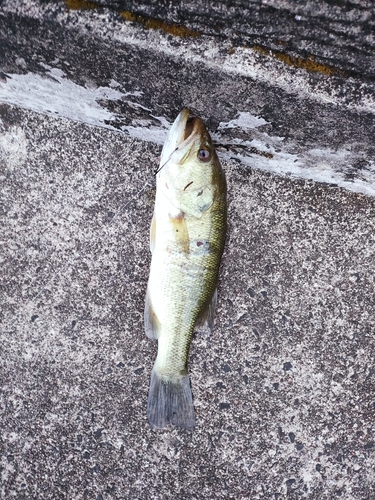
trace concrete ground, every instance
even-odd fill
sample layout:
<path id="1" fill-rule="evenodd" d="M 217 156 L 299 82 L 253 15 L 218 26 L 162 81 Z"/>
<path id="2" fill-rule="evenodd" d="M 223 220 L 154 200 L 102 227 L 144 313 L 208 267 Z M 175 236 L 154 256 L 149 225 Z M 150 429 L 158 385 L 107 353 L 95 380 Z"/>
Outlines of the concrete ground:
<path id="1" fill-rule="evenodd" d="M 0 447 L 1 463 L 0 498 L 23 500 L 269 499 L 370 500 L 375 498 L 375 349 L 374 328 L 375 200 L 374 131 L 375 115 L 372 52 L 374 16 L 369 2 L 310 2 L 296 8 L 281 0 L 245 7 L 238 2 L 228 11 L 219 2 L 216 11 L 182 10 L 175 1 L 157 10 L 146 2 L 137 7 L 119 2 L 19 2 L 6 0 L 0 8 L 0 51 L 1 279 Z M 150 260 L 148 236 L 155 192 L 154 173 L 168 126 L 185 104 L 205 119 L 212 133 L 228 180 L 229 228 L 221 272 L 214 334 L 196 333 L 188 359 L 198 423 L 193 433 L 172 428 L 151 431 L 146 419 L 147 390 L 157 347 L 143 333 L 143 304 Z"/>

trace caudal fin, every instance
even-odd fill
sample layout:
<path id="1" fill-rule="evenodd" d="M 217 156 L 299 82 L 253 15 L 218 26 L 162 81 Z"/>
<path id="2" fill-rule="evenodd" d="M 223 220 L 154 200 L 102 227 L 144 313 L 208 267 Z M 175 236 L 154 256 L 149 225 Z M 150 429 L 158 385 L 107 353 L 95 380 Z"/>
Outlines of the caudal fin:
<path id="1" fill-rule="evenodd" d="M 188 374 L 181 376 L 175 380 L 166 380 L 158 375 L 154 367 L 151 375 L 151 379 L 148 397 L 147 415 L 150 426 L 154 428 L 162 428 L 170 424 L 177 426 L 184 429 L 193 429 L 195 425 L 195 412 L 192 399 L 192 393 Z"/>

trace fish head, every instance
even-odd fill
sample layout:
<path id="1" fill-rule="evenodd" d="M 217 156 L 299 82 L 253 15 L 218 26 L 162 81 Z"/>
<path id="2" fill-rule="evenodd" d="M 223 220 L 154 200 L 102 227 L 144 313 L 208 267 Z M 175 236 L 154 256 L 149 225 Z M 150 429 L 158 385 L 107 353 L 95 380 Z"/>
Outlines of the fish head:
<path id="1" fill-rule="evenodd" d="M 184 108 L 177 117 L 169 132 L 162 151 L 160 165 L 157 175 L 157 183 L 158 187 L 173 206 L 182 212 L 199 217 L 212 206 L 215 198 L 225 187 L 225 181 L 223 172 L 210 136 L 201 118 L 191 116 L 188 109 Z"/>

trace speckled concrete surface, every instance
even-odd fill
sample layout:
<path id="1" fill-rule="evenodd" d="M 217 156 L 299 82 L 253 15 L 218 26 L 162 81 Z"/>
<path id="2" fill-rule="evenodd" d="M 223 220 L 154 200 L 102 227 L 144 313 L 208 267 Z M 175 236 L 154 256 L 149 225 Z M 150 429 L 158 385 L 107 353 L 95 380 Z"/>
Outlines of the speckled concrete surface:
<path id="1" fill-rule="evenodd" d="M 0 8 L 0 101 L 17 105 L 0 104 L 1 313 L 0 334 L 0 500 L 125 500 L 250 499 L 373 500 L 375 496 L 375 319 L 374 314 L 375 198 L 337 188 L 336 183 L 371 195 L 374 182 L 374 12 L 368 0 L 309 2 L 234 2 L 229 12 L 223 2 L 207 10 L 207 3 L 192 2 L 185 8 L 178 2 L 75 1 L 5 0 Z M 147 390 L 157 346 L 143 334 L 143 303 L 150 259 L 148 237 L 154 197 L 154 171 L 160 151 L 157 137 L 185 104 L 195 109 L 215 134 L 229 186 L 229 228 L 220 281 L 218 308 L 214 335 L 198 333 L 193 340 L 189 364 L 198 423 L 193 433 L 172 429 L 152 431 L 146 421 Z M 176 36 L 180 24 L 199 33 L 197 37 Z M 120 130 L 108 130 L 73 121 L 88 122 Z M 323 179 L 331 185 L 292 177 Z M 63 98 L 70 88 L 72 106 Z M 151 18 L 157 29 L 146 29 Z"/>
<path id="2" fill-rule="evenodd" d="M 229 235 L 222 267 L 215 333 L 211 336 L 198 334 L 193 341 L 189 363 L 198 423 L 193 434 L 174 429 L 151 431 L 145 417 L 148 382 L 157 346 L 143 334 L 142 311 L 149 264 L 148 231 L 154 197 L 154 169 L 161 148 L 130 138 L 123 133 L 91 127 L 1 105 L 0 159 L 1 163 L 2 240 L 1 411 L 1 498 L 8 499 L 231 499 L 375 499 L 374 447 L 375 385 L 374 356 L 374 199 L 326 185 L 254 171 L 237 162 L 224 162 L 229 188 Z"/>

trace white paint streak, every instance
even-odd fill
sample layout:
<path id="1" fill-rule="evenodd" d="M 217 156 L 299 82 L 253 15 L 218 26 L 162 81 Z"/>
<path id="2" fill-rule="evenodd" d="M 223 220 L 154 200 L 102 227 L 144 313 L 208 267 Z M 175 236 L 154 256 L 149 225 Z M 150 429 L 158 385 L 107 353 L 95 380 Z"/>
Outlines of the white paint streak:
<path id="1" fill-rule="evenodd" d="M 240 112 L 238 117 L 228 122 L 221 122 L 216 132 L 212 133 L 214 142 L 225 145 L 229 152 L 219 151 L 219 156 L 226 161 L 234 158 L 251 167 L 297 178 L 310 179 L 340 186 L 349 190 L 375 196 L 375 163 L 371 162 L 359 171 L 354 171 L 351 178 L 346 175 L 357 158 L 349 149 L 340 151 L 312 149 L 299 154 L 288 153 L 291 144 L 286 144 L 282 137 L 271 136 L 258 128 L 269 123 L 261 117 L 254 116 L 247 112 Z M 139 92 L 121 92 L 116 89 L 122 86 L 113 80 L 110 87 L 86 88 L 70 81 L 60 69 L 44 66 L 47 72 L 44 76 L 30 73 L 23 75 L 11 74 L 5 83 L 0 83 L 0 101 L 34 111 L 58 117 L 62 117 L 92 125 L 119 130 L 111 124 L 122 117 L 110 112 L 105 106 L 106 101 L 119 100 L 131 103 L 131 106 L 143 109 L 149 117 L 159 121 L 161 126 L 151 126 L 147 119 L 134 118 L 131 125 L 122 125 L 121 130 L 138 139 L 163 145 L 171 124 L 163 117 L 151 115 L 151 110 L 136 102 L 133 98 L 140 97 Z M 11 139 L 3 135 L 0 142 L 3 152 L 9 149 L 8 154 L 12 153 L 15 143 L 19 144 L 19 134 L 13 134 Z M 226 131 L 237 128 L 249 135 L 249 141 L 237 138 L 229 139 L 225 135 Z M 125 99 L 129 96 L 133 96 L 131 102 Z M 267 158 L 264 153 L 273 156 Z"/>
<path id="2" fill-rule="evenodd" d="M 375 196 L 375 162 L 371 161 L 368 165 L 359 171 L 353 171 L 351 166 L 357 162 L 358 157 L 348 149 L 343 149 L 335 151 L 330 149 L 310 149 L 298 154 L 293 154 L 287 151 L 288 147 L 283 138 L 269 135 L 258 131 L 256 139 L 248 140 L 234 139 L 224 143 L 231 152 L 219 152 L 219 156 L 227 161 L 234 157 L 252 168 L 272 172 L 276 174 L 285 175 L 295 178 L 309 179 L 314 181 L 337 185 L 351 191 L 362 193 L 371 196 Z M 217 144 L 223 143 L 220 133 L 215 133 L 211 135 Z M 258 153 L 250 153 L 255 149 Z M 272 159 L 264 155 L 272 155 Z M 353 172 L 354 176 L 346 176 Z"/>
<path id="3" fill-rule="evenodd" d="M 335 152 L 321 150 L 320 154 L 327 159 L 323 162 L 318 163 L 311 150 L 302 155 L 294 155 L 283 152 L 273 153 L 273 158 L 269 159 L 258 155 L 246 156 L 239 154 L 220 154 L 224 159 L 237 158 L 243 163 L 253 168 L 267 171 L 296 178 L 306 179 L 338 186 L 354 192 L 362 193 L 369 196 L 375 196 L 375 164 L 373 161 L 361 175 L 361 177 L 350 179 L 346 177 L 345 173 L 338 170 L 338 165 L 342 165 L 340 158 L 345 152 L 341 151 Z"/>
<path id="4" fill-rule="evenodd" d="M 220 122 L 218 129 L 219 131 L 224 129 L 231 128 L 236 128 L 251 129 L 259 127 L 268 123 L 267 121 L 260 117 L 254 116 L 247 112 L 240 112 L 238 118 L 235 119 L 228 122 Z"/>
<path id="5" fill-rule="evenodd" d="M 144 141 L 151 142 L 155 143 L 159 145 L 163 145 L 165 140 L 167 136 L 168 130 L 163 128 L 158 128 L 154 127 L 150 128 L 129 126 L 123 126 L 121 130 L 126 130 L 131 136 Z"/>
<path id="6" fill-rule="evenodd" d="M 47 71 L 45 76 L 30 73 L 24 74 L 11 74 L 5 83 L 0 83 L 0 102 L 16 105 L 22 108 L 63 117 L 93 125 L 98 125 L 106 127 L 105 121 L 114 119 L 114 115 L 102 106 L 98 101 L 106 101 L 120 99 L 126 95 L 110 87 L 100 87 L 96 89 L 91 89 L 80 86 L 69 80 L 60 69 L 52 68 Z"/>

